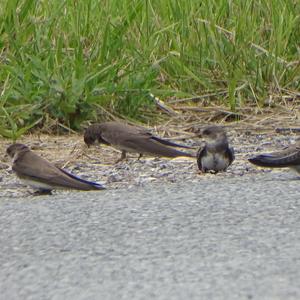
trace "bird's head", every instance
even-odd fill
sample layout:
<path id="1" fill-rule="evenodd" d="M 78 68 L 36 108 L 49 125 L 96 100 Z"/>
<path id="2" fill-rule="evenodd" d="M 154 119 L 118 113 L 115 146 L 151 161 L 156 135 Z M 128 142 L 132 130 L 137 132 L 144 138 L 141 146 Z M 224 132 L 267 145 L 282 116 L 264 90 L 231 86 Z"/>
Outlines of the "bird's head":
<path id="1" fill-rule="evenodd" d="M 29 151 L 30 150 L 29 147 L 23 144 L 17 143 L 11 145 L 6 149 L 6 153 L 12 158 L 13 158 L 18 154 L 21 152 Z"/>
<path id="2" fill-rule="evenodd" d="M 226 134 L 225 130 L 222 127 L 218 126 L 210 126 L 203 128 L 200 132 L 200 136 L 206 140 L 207 141 L 213 141 L 226 139 Z"/>
<path id="3" fill-rule="evenodd" d="M 85 144 L 89 147 L 97 142 L 107 144 L 102 138 L 101 136 L 102 132 L 101 124 L 93 124 L 86 129 L 84 135 L 84 140 Z"/>
<path id="4" fill-rule="evenodd" d="M 89 147 L 93 144 L 94 144 L 95 140 L 96 140 L 95 136 L 86 130 L 84 134 L 84 140 L 85 144 Z"/>

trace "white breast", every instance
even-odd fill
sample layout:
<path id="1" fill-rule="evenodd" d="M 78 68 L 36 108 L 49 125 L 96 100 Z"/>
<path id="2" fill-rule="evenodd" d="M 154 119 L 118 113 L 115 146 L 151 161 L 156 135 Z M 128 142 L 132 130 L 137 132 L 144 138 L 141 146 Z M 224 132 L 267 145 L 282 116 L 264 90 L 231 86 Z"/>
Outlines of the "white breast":
<path id="1" fill-rule="evenodd" d="M 203 169 L 218 171 L 220 171 L 225 170 L 228 166 L 228 159 L 225 159 L 223 155 L 221 155 L 218 153 L 214 153 L 208 152 L 203 158 L 202 156 L 201 162 Z"/>
<path id="2" fill-rule="evenodd" d="M 45 183 L 39 182 L 33 180 L 27 179 L 22 179 L 24 178 L 20 179 L 22 183 L 35 189 L 40 190 L 53 190 L 54 188 L 54 187 Z"/>

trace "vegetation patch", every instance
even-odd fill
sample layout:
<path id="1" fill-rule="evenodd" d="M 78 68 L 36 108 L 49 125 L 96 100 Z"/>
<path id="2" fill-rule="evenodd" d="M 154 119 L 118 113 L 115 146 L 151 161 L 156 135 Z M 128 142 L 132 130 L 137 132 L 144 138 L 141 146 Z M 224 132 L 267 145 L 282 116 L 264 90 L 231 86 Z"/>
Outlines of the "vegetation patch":
<path id="1" fill-rule="evenodd" d="M 75 130 L 79 129 L 84 121 L 104 119 L 115 116 L 144 123 L 155 120 L 158 116 L 152 94 L 171 106 L 181 103 L 192 107 L 221 106 L 232 112 L 249 107 L 260 108 L 271 103 L 276 104 L 299 100 L 300 65 L 299 60 L 300 20 L 300 2 L 296 0 L 244 1 L 206 0 L 202 1 L 182 0 L 123 0 L 87 0 L 83 1 L 65 0 L 40 1 L 28 0 L 0 0 L 1 37 L 0 58 L 1 62 L 0 77 L 0 135 L 15 139 L 31 128 L 42 127 L 52 122 Z"/>

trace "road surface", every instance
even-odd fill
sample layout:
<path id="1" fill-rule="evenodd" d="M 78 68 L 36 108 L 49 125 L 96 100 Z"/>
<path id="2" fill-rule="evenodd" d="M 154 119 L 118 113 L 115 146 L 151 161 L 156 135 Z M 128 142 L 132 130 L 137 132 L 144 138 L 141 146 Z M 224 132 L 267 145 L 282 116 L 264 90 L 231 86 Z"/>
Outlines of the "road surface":
<path id="1" fill-rule="evenodd" d="M 0 291 L 1 299 L 11 300 L 22 299 L 118 299 L 239 299 L 300 299 L 300 181 L 291 173 L 272 172 L 267 174 L 227 178 L 209 176 L 199 176 L 199 182 L 148 185 L 129 189 L 86 192 L 58 193 L 52 196 L 0 199 L 0 242 L 1 246 Z"/>

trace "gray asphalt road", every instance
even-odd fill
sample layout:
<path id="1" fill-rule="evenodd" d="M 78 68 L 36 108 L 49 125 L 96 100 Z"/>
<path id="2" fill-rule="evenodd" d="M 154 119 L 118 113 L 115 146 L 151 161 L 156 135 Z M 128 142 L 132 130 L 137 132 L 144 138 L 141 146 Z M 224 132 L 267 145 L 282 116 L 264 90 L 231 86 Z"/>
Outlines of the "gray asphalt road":
<path id="1" fill-rule="evenodd" d="M 51 197 L 41 197 L 18 199 L 1 199 L 0 218 L 1 238 L 0 299 L 7 299 L 184 299 L 300 299 L 300 181 L 291 173 L 272 173 L 263 175 L 229 178 L 199 177 L 199 182 L 164 185 L 153 185 L 125 190 L 117 190 L 101 192 L 58 194 Z"/>

